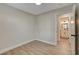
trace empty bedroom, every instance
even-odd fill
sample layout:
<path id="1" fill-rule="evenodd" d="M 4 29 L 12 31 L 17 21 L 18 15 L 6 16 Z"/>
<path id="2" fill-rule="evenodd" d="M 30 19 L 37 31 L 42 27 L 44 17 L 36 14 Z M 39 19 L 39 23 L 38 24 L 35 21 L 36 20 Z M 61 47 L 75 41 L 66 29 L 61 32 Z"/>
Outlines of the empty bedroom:
<path id="1" fill-rule="evenodd" d="M 74 38 L 75 30 L 75 10 L 76 5 L 72 3 L 44 3 L 40 4 L 30 3 L 0 3 L 0 55 L 75 55 L 75 36 Z"/>

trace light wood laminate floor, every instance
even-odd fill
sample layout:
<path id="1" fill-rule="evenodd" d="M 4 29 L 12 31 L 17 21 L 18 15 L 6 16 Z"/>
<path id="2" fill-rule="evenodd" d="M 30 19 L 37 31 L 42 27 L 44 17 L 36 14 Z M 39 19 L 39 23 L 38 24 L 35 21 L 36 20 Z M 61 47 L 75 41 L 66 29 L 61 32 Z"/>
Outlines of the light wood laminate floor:
<path id="1" fill-rule="evenodd" d="M 2 54 L 3 55 L 71 55 L 72 53 L 71 54 L 71 49 L 69 41 L 65 39 L 66 40 L 61 40 L 58 44 L 57 46 L 54 46 L 43 42 L 39 41 L 36 40 L 29 43 L 21 46 L 17 48 L 11 50 Z"/>

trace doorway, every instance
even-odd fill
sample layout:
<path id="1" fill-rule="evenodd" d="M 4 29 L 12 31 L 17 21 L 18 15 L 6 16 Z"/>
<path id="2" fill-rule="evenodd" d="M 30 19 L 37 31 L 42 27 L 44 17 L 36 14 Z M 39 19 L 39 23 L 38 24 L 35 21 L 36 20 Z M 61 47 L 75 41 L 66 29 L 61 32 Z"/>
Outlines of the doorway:
<path id="1" fill-rule="evenodd" d="M 58 19 L 58 41 L 62 41 L 60 40 L 63 39 L 69 40 L 71 36 L 71 20 L 72 14 L 70 13 L 66 14 L 64 14 L 59 16 Z M 72 22 L 73 24 L 73 21 Z"/>
<path id="2" fill-rule="evenodd" d="M 66 16 L 59 18 L 59 28 L 60 26 L 59 33 L 60 31 L 59 36 L 60 34 L 59 38 L 62 39 L 69 39 L 69 31 L 70 33 L 69 28 L 69 17 L 64 17 Z"/>
<path id="3" fill-rule="evenodd" d="M 75 35 L 74 37 L 75 33 L 75 20 L 73 18 L 73 14 L 71 13 L 66 13 L 68 14 L 63 14 L 58 17 L 58 43 L 62 48 L 63 49 L 65 50 L 63 51 L 67 50 L 71 51 L 71 54 L 75 54 Z"/>

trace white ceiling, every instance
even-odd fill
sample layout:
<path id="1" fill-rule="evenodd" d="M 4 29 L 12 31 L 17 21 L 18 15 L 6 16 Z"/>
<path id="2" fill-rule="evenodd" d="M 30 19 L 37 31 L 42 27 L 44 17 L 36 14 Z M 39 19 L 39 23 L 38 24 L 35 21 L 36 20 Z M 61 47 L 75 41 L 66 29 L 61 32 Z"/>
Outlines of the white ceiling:
<path id="1" fill-rule="evenodd" d="M 67 5 L 71 5 L 67 3 L 42 3 L 41 5 L 37 5 L 34 3 L 7 3 L 7 5 L 14 7 L 23 11 L 26 12 L 36 15 L 40 15 L 39 14 L 47 12 L 55 9 L 63 7 Z"/>

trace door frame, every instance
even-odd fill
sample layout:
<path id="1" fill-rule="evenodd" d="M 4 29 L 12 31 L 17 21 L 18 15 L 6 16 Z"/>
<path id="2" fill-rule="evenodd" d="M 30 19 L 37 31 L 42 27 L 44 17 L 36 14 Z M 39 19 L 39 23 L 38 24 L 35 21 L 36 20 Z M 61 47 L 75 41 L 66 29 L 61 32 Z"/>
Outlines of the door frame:
<path id="1" fill-rule="evenodd" d="M 72 9 L 70 11 L 66 12 L 62 13 L 64 12 L 60 12 L 56 14 L 55 13 L 56 25 L 55 23 L 56 27 L 55 30 L 56 28 L 56 33 L 57 45 L 60 39 L 59 35 L 60 36 L 59 34 L 58 36 L 59 32 L 59 22 L 58 17 L 65 14 L 71 14 L 71 18 L 74 20 L 75 26 L 76 28 L 75 16 L 76 5 L 74 4 L 73 3 Z M 77 41 L 76 36 L 74 40 L 75 45 L 73 46 L 75 47 L 73 52 L 73 50 L 72 49 L 72 54 L 77 54 L 77 51 L 75 53 L 75 49 L 76 50 L 78 49 L 76 48 L 77 46 L 76 47 L 77 43 L 75 43 Z M 76 35 L 76 30 L 74 31 L 75 33 Z M 70 36 L 71 36 L 71 35 L 70 34 Z M 72 42 L 71 41 L 71 43 L 72 43 Z"/>
<path id="2" fill-rule="evenodd" d="M 57 21 L 57 27 L 56 30 L 57 28 L 56 34 L 57 32 L 57 40 L 59 43 L 60 39 L 60 22 L 59 17 L 67 15 L 71 15 L 73 13 L 69 12 L 71 13 L 65 13 L 58 15 L 60 14 L 56 15 Z M 69 17 L 69 24 L 70 22 L 71 16 L 67 16 Z M 69 37 L 71 36 L 70 34 Z"/>

